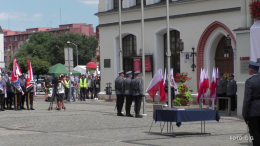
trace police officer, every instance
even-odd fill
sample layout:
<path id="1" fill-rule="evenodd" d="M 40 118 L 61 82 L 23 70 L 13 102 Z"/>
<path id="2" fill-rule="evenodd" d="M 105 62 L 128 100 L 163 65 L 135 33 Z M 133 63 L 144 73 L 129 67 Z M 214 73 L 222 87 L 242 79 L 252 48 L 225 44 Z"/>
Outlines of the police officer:
<path id="1" fill-rule="evenodd" d="M 132 80 L 132 85 L 131 83 L 132 92 L 134 93 L 132 93 L 135 104 L 134 111 L 135 109 L 135 117 L 137 118 L 141 118 L 143 117 L 139 114 L 140 112 L 141 104 L 143 93 L 143 85 L 142 81 L 140 77 L 140 71 L 135 71 L 136 78 Z"/>
<path id="2" fill-rule="evenodd" d="M 217 96 L 220 97 L 224 97 L 226 96 L 227 84 L 227 80 L 223 78 L 223 73 L 219 73 L 219 78 L 217 82 Z M 225 99 L 220 99 L 219 102 L 219 110 L 225 110 Z"/>
<path id="3" fill-rule="evenodd" d="M 235 97 L 236 99 L 237 85 L 235 80 L 234 82 L 234 75 L 232 74 L 229 75 L 229 80 L 227 84 L 227 97 L 230 97 L 231 99 L 231 110 L 234 111 L 235 111 L 236 107 L 236 101 Z"/>
<path id="4" fill-rule="evenodd" d="M 81 102 L 82 100 L 85 101 L 86 97 L 86 92 L 88 88 L 88 86 L 87 81 L 88 83 L 86 76 L 83 74 L 81 78 L 79 79 L 80 89 L 81 96 L 80 97 Z"/>
<path id="5" fill-rule="evenodd" d="M 17 90 L 15 92 L 17 105 L 15 105 L 15 101 L 14 102 L 14 106 L 15 106 L 14 109 L 17 110 L 21 110 L 21 104 L 22 92 L 20 90 L 16 89 L 13 90 Z M 20 82 L 22 74 L 23 75 L 22 73 L 19 79 L 20 85 L 21 87 L 21 82 Z"/>
<path id="6" fill-rule="evenodd" d="M 24 75 L 23 73 L 20 77 L 19 81 L 20 83 L 20 85 L 24 93 L 25 94 L 21 96 L 21 106 L 20 104 L 21 109 L 25 109 L 24 106 L 26 91 L 26 81 L 24 77 Z"/>
<path id="7" fill-rule="evenodd" d="M 260 146 L 260 87 L 260 78 L 257 73 L 260 65 L 259 63 L 256 63 L 252 61 L 249 61 L 249 75 L 251 75 L 251 77 L 245 81 L 245 88 L 244 97 L 242 114 L 246 123 L 248 124 L 250 134 L 253 138 L 252 143 L 253 141 L 253 146 Z"/>
<path id="8" fill-rule="evenodd" d="M 132 79 L 132 71 L 129 71 L 125 74 L 128 75 L 128 78 L 125 79 L 124 84 L 125 89 L 124 94 L 126 97 L 126 105 L 125 103 L 126 116 L 131 117 L 132 117 L 134 116 L 130 114 L 132 102 L 133 100 L 131 85 Z"/>
<path id="9" fill-rule="evenodd" d="M 4 105 L 5 99 L 5 92 L 4 88 L 6 88 L 5 76 L 4 78 L 4 76 L 0 76 L 0 89 L 1 87 L 0 94 L 0 99 L 1 111 L 5 111 L 4 108 L 4 107 L 5 103 Z"/>
<path id="10" fill-rule="evenodd" d="M 8 77 L 6 77 L 6 84 L 7 98 L 7 109 L 9 110 L 13 110 L 12 105 L 12 100 L 14 96 L 14 88 L 11 82 L 11 74 L 13 73 L 9 72 L 8 73 Z"/>
<path id="11" fill-rule="evenodd" d="M 121 113 L 124 102 L 124 72 L 123 70 L 119 72 L 119 76 L 115 79 L 115 88 L 117 99 L 117 116 L 125 116 Z"/>
<path id="12" fill-rule="evenodd" d="M 33 101 L 34 91 L 34 87 L 32 87 L 27 91 L 26 98 L 27 110 L 35 110 L 33 107 Z M 29 99 L 28 97 L 29 95 Z"/>

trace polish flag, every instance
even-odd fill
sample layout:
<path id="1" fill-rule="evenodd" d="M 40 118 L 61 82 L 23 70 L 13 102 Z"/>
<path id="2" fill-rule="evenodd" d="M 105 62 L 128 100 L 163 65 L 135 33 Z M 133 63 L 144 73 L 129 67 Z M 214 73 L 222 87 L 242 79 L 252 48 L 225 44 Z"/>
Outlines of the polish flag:
<path id="1" fill-rule="evenodd" d="M 20 85 L 19 78 L 20 75 L 22 74 L 19 67 L 18 62 L 17 64 L 15 57 L 13 60 L 13 70 L 11 78 L 11 82 L 13 83 L 14 87 L 22 93 L 23 96 L 24 94 L 24 93 Z"/>
<path id="2" fill-rule="evenodd" d="M 203 98 L 206 98 L 206 94 L 208 87 L 209 89 L 209 84 L 208 73 L 208 69 L 206 69 L 205 72 L 203 82 L 204 82 L 203 91 Z M 205 104 L 205 100 L 203 100 L 204 105 Z"/>
<path id="3" fill-rule="evenodd" d="M 151 96 L 149 97 L 154 98 L 156 94 L 156 93 L 159 89 L 162 79 L 162 75 L 161 70 L 160 68 L 156 73 L 152 80 L 151 81 L 147 89 L 146 88 L 146 92 Z"/>
<path id="4" fill-rule="evenodd" d="M 219 77 L 219 72 L 217 67 L 216 72 L 216 94 L 215 92 L 216 96 L 217 97 L 217 85 Z M 215 98 L 215 102 L 216 104 L 216 100 L 217 98 Z"/>
<path id="5" fill-rule="evenodd" d="M 26 81 L 27 82 L 26 85 L 26 89 L 27 91 L 33 87 L 32 81 L 33 82 L 34 81 L 33 78 L 33 72 L 31 67 L 31 63 L 28 59 L 27 64 L 28 62 L 28 75 Z"/>
<path id="6" fill-rule="evenodd" d="M 160 92 L 160 102 L 162 102 L 166 100 L 166 95 L 168 98 L 168 94 L 164 92 L 166 91 L 164 90 L 166 85 L 166 81 L 165 83 L 166 77 L 166 70 L 165 68 L 164 77 L 161 81 Z"/>
<path id="7" fill-rule="evenodd" d="M 204 76 L 205 72 L 204 69 L 201 69 L 200 77 L 199 88 L 197 100 L 198 105 L 200 103 L 199 100 L 201 98 L 203 98 L 203 92 L 204 84 L 204 80 L 205 74 Z"/>
<path id="8" fill-rule="evenodd" d="M 217 86 L 216 79 L 216 70 L 214 67 L 212 73 L 212 78 L 210 88 L 210 98 L 216 98 L 216 84 Z"/>

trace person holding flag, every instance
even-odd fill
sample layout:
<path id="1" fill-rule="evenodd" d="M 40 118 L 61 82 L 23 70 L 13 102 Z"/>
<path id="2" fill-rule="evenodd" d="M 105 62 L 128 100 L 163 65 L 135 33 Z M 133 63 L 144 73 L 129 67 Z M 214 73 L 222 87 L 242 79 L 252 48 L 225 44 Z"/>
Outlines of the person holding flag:
<path id="1" fill-rule="evenodd" d="M 24 77 L 24 73 L 23 75 L 22 73 L 19 79 L 20 84 L 22 89 L 24 93 L 26 93 L 26 81 Z M 21 109 L 26 109 L 24 107 L 25 95 L 26 94 L 22 95 L 21 98 L 21 106 L 20 104 Z"/>
<path id="2" fill-rule="evenodd" d="M 36 110 L 33 107 L 33 103 L 34 89 L 33 82 L 34 84 L 33 73 L 31 65 L 31 63 L 28 59 L 27 64 L 28 62 L 28 73 L 26 81 L 26 92 L 27 90 L 26 98 L 27 110 Z"/>

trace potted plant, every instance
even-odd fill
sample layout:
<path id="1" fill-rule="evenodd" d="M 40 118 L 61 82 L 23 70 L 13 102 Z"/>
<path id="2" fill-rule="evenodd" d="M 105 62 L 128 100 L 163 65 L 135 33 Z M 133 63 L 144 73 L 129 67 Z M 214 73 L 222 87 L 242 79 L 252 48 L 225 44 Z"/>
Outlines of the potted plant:
<path id="1" fill-rule="evenodd" d="M 191 77 L 188 77 L 188 73 L 177 73 L 175 77 L 176 82 L 181 82 L 181 84 L 177 87 L 178 91 L 178 95 L 177 93 L 175 100 L 174 98 L 174 104 L 178 106 L 186 106 L 189 102 L 190 101 L 194 100 L 191 98 L 191 94 L 188 88 L 184 83 L 187 81 L 191 80 Z"/>
<path id="2" fill-rule="evenodd" d="M 258 0 L 253 0 L 253 2 L 249 4 L 250 11 L 251 17 L 255 20 L 260 20 L 260 1 Z"/>

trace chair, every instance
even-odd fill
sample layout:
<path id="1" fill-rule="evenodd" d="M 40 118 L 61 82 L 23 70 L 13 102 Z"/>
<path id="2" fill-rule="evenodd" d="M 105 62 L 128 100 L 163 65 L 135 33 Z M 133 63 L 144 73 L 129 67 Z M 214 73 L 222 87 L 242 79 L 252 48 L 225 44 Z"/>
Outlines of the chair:
<path id="1" fill-rule="evenodd" d="M 163 108 L 162 104 L 153 104 L 153 114 L 152 114 L 154 117 L 154 113 L 155 113 L 157 109 L 163 109 Z M 152 121 L 152 124 L 151 124 L 149 132 L 150 132 L 152 126 L 154 121 L 154 118 Z M 161 122 L 160 124 L 160 129 L 161 127 Z"/>

